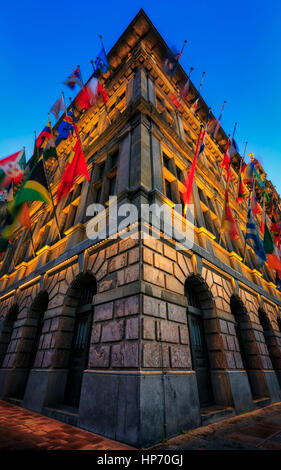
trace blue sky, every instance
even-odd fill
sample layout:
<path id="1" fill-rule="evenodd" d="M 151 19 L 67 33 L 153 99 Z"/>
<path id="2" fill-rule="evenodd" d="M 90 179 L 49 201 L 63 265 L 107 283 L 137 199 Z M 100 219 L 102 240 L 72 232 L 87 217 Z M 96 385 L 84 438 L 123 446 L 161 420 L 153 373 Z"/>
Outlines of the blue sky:
<path id="1" fill-rule="evenodd" d="M 124 30 L 139 10 L 143 8 L 167 43 L 181 48 L 185 38 L 189 42 L 180 63 L 186 71 L 193 65 L 193 83 L 198 87 L 202 71 L 206 72 L 201 94 L 216 116 L 219 114 L 223 101 L 227 100 L 223 120 L 223 127 L 227 133 L 232 132 L 234 121 L 238 122 L 236 137 L 241 151 L 248 140 L 248 154 L 251 150 L 264 166 L 269 178 L 281 194 L 281 140 L 280 125 L 281 103 L 281 2 L 277 0 L 195 0 L 172 2 L 165 0 L 107 2 L 62 0 L 43 2 L 18 1 L 1 3 L 0 30 L 0 61 L 1 65 L 0 84 L 0 159 L 26 146 L 27 158 L 31 156 L 35 130 L 39 133 L 47 122 L 49 109 L 63 89 L 67 96 L 71 96 L 62 82 L 79 63 L 85 81 L 91 73 L 90 60 L 95 58 L 100 49 L 99 34 L 102 34 L 106 50 L 109 51 Z"/>

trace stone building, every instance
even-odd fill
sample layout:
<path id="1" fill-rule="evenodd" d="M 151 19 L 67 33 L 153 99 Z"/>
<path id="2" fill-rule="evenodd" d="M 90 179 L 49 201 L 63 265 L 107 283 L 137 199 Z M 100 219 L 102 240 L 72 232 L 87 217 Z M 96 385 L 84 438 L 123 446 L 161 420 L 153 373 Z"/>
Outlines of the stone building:
<path id="1" fill-rule="evenodd" d="M 184 224 L 188 223 L 174 207 L 182 201 L 184 176 L 192 161 L 201 123 L 206 120 L 207 106 L 201 98 L 199 113 L 193 114 L 185 101 L 178 110 L 171 99 L 180 83 L 186 81 L 187 75 L 179 65 L 172 81 L 163 72 L 161 64 L 168 47 L 142 9 L 108 54 L 110 69 L 103 78 L 109 97 L 106 110 L 102 103 L 79 115 L 78 126 L 91 180 L 78 179 L 67 199 L 58 205 L 59 236 L 51 207 L 38 202 L 31 203 L 30 209 L 36 257 L 33 253 L 28 231 L 22 226 L 15 234 L 13 248 L 5 253 L 0 265 L 0 397 L 27 408 L 135 446 L 146 446 L 194 427 L 275 402 L 280 400 L 281 368 L 280 312 L 281 295 L 275 284 L 275 274 L 265 264 L 260 270 L 251 243 L 247 244 L 245 262 L 243 258 L 247 203 L 236 205 L 237 175 L 234 171 L 230 189 L 230 202 L 241 233 L 241 240 L 233 241 L 220 232 L 225 185 L 220 168 L 227 137 L 221 128 L 216 141 L 207 134 L 205 152 L 198 161 L 193 189 L 194 219 L 194 243 L 191 249 L 178 249 L 175 238 L 164 236 L 161 225 L 152 227 L 139 216 L 135 221 L 132 236 L 126 236 L 127 225 L 110 228 L 106 238 L 95 241 L 86 237 L 87 207 L 94 201 L 105 205 L 105 210 L 96 216 L 108 224 L 109 196 L 117 196 L 118 207 L 130 202 L 140 209 L 140 204 L 165 204 L 171 213 Z M 61 172 L 55 164 L 48 169 L 52 192 L 56 194 Z M 62 168 L 74 143 L 65 140 L 57 147 Z M 190 97 L 197 95 L 191 83 Z"/>

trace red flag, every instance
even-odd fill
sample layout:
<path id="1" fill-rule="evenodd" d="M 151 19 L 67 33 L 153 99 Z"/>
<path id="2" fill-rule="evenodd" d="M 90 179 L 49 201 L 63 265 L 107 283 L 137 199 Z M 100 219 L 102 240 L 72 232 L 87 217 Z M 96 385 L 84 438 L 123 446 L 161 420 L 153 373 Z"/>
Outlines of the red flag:
<path id="1" fill-rule="evenodd" d="M 178 109 L 180 105 L 177 94 L 175 93 L 173 94 L 172 94 L 170 98 L 174 105 L 175 105 Z"/>
<path id="2" fill-rule="evenodd" d="M 199 151 L 200 147 L 200 143 L 203 130 L 201 126 L 200 133 L 198 138 L 197 145 L 195 155 L 191 166 L 186 177 L 185 182 L 186 191 L 183 194 L 183 201 L 185 205 L 184 210 L 184 216 L 186 216 L 187 206 L 190 202 L 194 177 L 195 173 L 195 168 Z"/>
<path id="3" fill-rule="evenodd" d="M 225 194 L 225 199 L 223 216 L 222 220 L 221 231 L 223 232 L 227 232 L 230 238 L 235 240 L 239 238 L 239 235 L 234 217 L 230 206 L 229 203 L 228 186 L 227 186 Z"/>
<path id="4" fill-rule="evenodd" d="M 227 143 L 223 160 L 221 164 L 222 167 L 226 169 L 226 170 L 228 174 L 231 160 L 229 152 L 229 137 Z"/>
<path id="5" fill-rule="evenodd" d="M 80 109 L 88 109 L 97 103 L 98 97 L 100 94 L 104 103 L 108 100 L 108 96 L 106 91 L 99 82 L 97 78 L 93 77 L 88 83 L 80 92 L 77 96 L 75 101 L 77 105 Z"/>
<path id="6" fill-rule="evenodd" d="M 77 139 L 75 146 L 74 146 L 63 174 L 57 193 L 57 205 L 60 200 L 66 197 L 69 193 L 74 183 L 76 177 L 80 175 L 84 175 L 89 182 L 90 178 L 87 168 L 87 165 L 85 159 L 79 139 Z"/>

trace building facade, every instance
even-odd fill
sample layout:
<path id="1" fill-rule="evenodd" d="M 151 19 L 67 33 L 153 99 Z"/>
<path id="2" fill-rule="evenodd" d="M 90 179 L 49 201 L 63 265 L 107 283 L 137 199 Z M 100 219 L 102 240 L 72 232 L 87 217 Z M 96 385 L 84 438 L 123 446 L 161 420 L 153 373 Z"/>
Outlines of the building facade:
<path id="1" fill-rule="evenodd" d="M 192 200 L 194 207 L 194 242 L 191 248 L 178 248 L 175 237 L 163 234 L 161 222 L 153 225 L 138 214 L 134 221 L 132 232 L 128 233 L 128 222 L 110 226 L 109 213 L 112 204 L 110 196 L 116 196 L 118 209 L 128 202 L 140 210 L 141 204 L 164 204 L 177 221 L 188 224 L 174 205 L 182 203 L 185 175 L 193 159 L 201 123 L 206 121 L 207 105 L 202 101 L 198 113 L 193 114 L 185 101 L 178 110 L 171 99 L 179 84 L 188 78 L 180 65 L 172 81 L 163 72 L 161 64 L 167 49 L 165 43 L 142 9 L 108 54 L 110 69 L 103 78 L 109 97 L 106 110 L 102 103 L 78 115 L 78 128 L 91 180 L 78 179 L 67 199 L 62 201 L 57 208 L 60 235 L 55 223 L 52 208 L 36 201 L 30 206 L 35 252 L 34 257 L 28 231 L 22 226 L 14 236 L 13 248 L 5 253 L 0 266 L 0 398 L 106 436 L 140 447 L 149 445 L 188 429 L 278 401 L 281 396 L 281 295 L 275 284 L 275 275 L 266 264 L 260 269 L 251 243 L 247 244 L 244 261 L 244 237 L 248 204 L 236 205 L 237 175 L 234 171 L 230 189 L 230 201 L 240 232 L 240 240 L 233 241 L 220 232 L 225 186 L 220 168 L 227 137 L 221 128 L 216 141 L 207 134 L 205 150 L 197 164 Z M 88 207 L 93 201 L 106 206 L 94 219 L 103 221 L 108 233 L 104 239 L 94 240 L 87 238 Z M 60 170 L 54 161 L 47 168 L 54 196 L 60 180 Z M 64 166 L 73 144 L 70 140 L 58 144 L 60 167 Z M 191 97 L 197 94 L 191 84 Z"/>

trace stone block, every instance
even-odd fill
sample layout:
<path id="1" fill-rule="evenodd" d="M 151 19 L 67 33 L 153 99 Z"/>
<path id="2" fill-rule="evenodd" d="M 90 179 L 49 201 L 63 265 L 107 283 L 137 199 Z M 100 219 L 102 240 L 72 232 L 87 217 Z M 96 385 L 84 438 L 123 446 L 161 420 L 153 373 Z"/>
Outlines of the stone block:
<path id="1" fill-rule="evenodd" d="M 120 320 L 116 321 L 112 321 L 103 325 L 102 330 L 102 335 L 101 342 L 110 342 L 119 341 L 123 338 L 124 334 L 124 322 L 123 320 Z"/>
<path id="2" fill-rule="evenodd" d="M 107 248 L 106 249 L 106 258 L 109 258 L 113 256 L 116 256 L 118 252 L 118 243 L 116 243 L 112 245 Z"/>
<path id="3" fill-rule="evenodd" d="M 183 344 L 189 344 L 189 334 L 187 326 L 180 325 L 182 326 L 179 327 L 180 335 L 180 343 Z"/>
<path id="4" fill-rule="evenodd" d="M 142 333 L 143 339 L 152 340 L 156 339 L 155 338 L 156 331 L 155 328 L 155 320 L 151 318 L 143 318 L 143 331 Z"/>
<path id="5" fill-rule="evenodd" d="M 143 312 L 144 314 L 153 316 L 161 318 L 166 318 L 166 303 L 162 300 L 151 297 L 144 295 L 143 298 Z"/>
<path id="6" fill-rule="evenodd" d="M 108 345 L 100 345 L 98 346 L 92 346 L 90 347 L 89 358 L 89 365 L 91 368 L 100 367 L 109 367 L 110 353 L 110 346 Z"/>
<path id="7" fill-rule="evenodd" d="M 165 279 L 166 288 L 174 292 L 184 295 L 184 286 L 176 279 L 172 276 L 167 275 L 166 274 Z"/>
<path id="8" fill-rule="evenodd" d="M 118 344 L 112 346 L 112 367 L 138 367 L 139 363 L 138 343 L 128 342 L 130 343 L 126 343 Z"/>
<path id="9" fill-rule="evenodd" d="M 134 315 L 138 313 L 139 313 L 139 297 L 137 296 L 132 296 L 130 297 L 118 300 L 115 301 L 115 316 L 117 317 L 121 317 L 130 315 Z"/>
<path id="10" fill-rule="evenodd" d="M 159 286 L 162 287 L 164 287 L 164 273 L 161 271 L 145 264 L 143 266 L 143 279 L 148 282 Z"/>
<path id="11" fill-rule="evenodd" d="M 126 265 L 127 267 L 127 254 L 126 252 L 116 256 L 110 260 L 109 265 L 109 272 L 111 272 L 116 271 L 125 267 Z"/>
<path id="12" fill-rule="evenodd" d="M 161 366 L 161 360 L 160 345 L 157 343 L 148 342 L 150 343 L 144 343 L 143 346 L 143 367 L 154 368 L 160 368 Z"/>
<path id="13" fill-rule="evenodd" d="M 186 324 L 187 322 L 187 309 L 184 307 L 169 303 L 167 303 L 168 309 L 168 318 L 169 320 L 177 322 Z"/>
<path id="14" fill-rule="evenodd" d="M 135 247 L 135 248 L 129 251 L 129 255 L 128 264 L 133 264 L 139 261 L 139 247 Z"/>
<path id="15" fill-rule="evenodd" d="M 155 267 L 160 269 L 168 273 L 173 274 L 173 265 L 172 261 L 159 254 L 155 253 L 154 256 L 154 263 Z"/>
<path id="16" fill-rule="evenodd" d="M 164 255 L 171 259 L 171 260 L 176 261 L 177 261 L 177 253 L 175 249 L 165 244 L 164 245 Z"/>
<path id="17" fill-rule="evenodd" d="M 161 254 L 163 253 L 163 244 L 160 240 L 150 236 L 146 236 L 143 240 L 143 244 L 148 247 L 155 251 L 156 251 Z"/>
<path id="18" fill-rule="evenodd" d="M 106 260 L 102 265 L 98 272 L 96 274 L 96 280 L 99 281 L 106 276 L 108 269 L 108 263 Z"/>
<path id="19" fill-rule="evenodd" d="M 226 333 L 226 334 L 228 333 L 227 322 L 225 320 L 219 319 L 219 323 L 220 327 L 222 333 Z"/>
<path id="20" fill-rule="evenodd" d="M 189 348 L 186 346 L 170 346 L 171 362 L 171 367 L 174 368 L 179 368 L 190 369 L 191 367 L 191 357 Z"/>
<path id="21" fill-rule="evenodd" d="M 148 264 L 152 265 L 153 263 L 153 251 L 152 251 L 145 247 L 143 247 L 143 261 Z"/>
<path id="22" fill-rule="evenodd" d="M 158 340 L 164 342 L 179 343 L 179 336 L 178 325 L 171 322 L 165 320 L 160 322 L 160 330 L 158 333 Z"/>
<path id="23" fill-rule="evenodd" d="M 94 313 L 94 320 L 95 322 L 100 321 L 109 320 L 113 318 L 113 302 L 108 302 L 110 303 L 107 303 L 95 306 Z"/>
<path id="24" fill-rule="evenodd" d="M 117 286 L 119 286 L 133 282 L 139 279 L 139 264 L 135 264 L 133 265 L 128 267 L 122 270 L 117 272 Z"/>
<path id="25" fill-rule="evenodd" d="M 99 343 L 100 339 L 101 329 L 101 324 L 94 324 L 93 326 L 91 338 L 91 343 Z"/>
<path id="26" fill-rule="evenodd" d="M 119 251 L 120 253 L 134 247 L 139 244 L 139 240 L 140 239 L 136 238 L 129 237 L 123 240 L 119 241 Z"/>
<path id="27" fill-rule="evenodd" d="M 126 339 L 138 339 L 139 335 L 139 319 L 137 318 L 128 318 L 126 322 L 126 334 L 125 332 Z"/>

